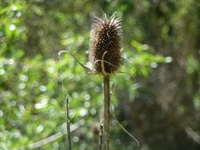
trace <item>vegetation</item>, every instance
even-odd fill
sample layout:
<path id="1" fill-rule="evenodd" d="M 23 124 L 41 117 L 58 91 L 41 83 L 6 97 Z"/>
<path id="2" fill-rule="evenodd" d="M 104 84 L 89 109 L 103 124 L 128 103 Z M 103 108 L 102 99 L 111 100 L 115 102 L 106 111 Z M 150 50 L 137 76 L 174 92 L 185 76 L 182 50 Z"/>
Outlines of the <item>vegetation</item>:
<path id="1" fill-rule="evenodd" d="M 111 76 L 111 82 L 116 84 L 111 101 L 115 114 L 123 126 L 140 141 L 140 147 L 119 127 L 114 119 L 111 121 L 110 148 L 116 150 L 132 150 L 147 149 L 151 150 L 188 149 L 200 149 L 200 89 L 200 42 L 200 2 L 196 0 L 181 0 L 177 1 L 161 0 L 154 1 L 144 0 L 108 1 L 76 0 L 60 1 L 30 0 L 0 0 L 0 107 L 0 149 L 6 150 L 17 149 L 63 150 L 67 148 L 66 135 L 66 121 L 65 98 L 68 93 L 70 102 L 69 110 L 73 132 L 71 133 L 73 150 L 98 150 L 98 131 L 103 102 L 102 76 L 87 73 L 69 54 L 63 54 L 59 60 L 58 52 L 63 49 L 70 50 L 84 65 L 88 61 L 86 52 L 89 47 L 89 36 L 93 15 L 102 16 L 102 10 L 110 17 L 115 11 L 118 17 L 122 17 L 123 37 L 123 56 L 127 61 L 121 69 L 121 73 Z"/>

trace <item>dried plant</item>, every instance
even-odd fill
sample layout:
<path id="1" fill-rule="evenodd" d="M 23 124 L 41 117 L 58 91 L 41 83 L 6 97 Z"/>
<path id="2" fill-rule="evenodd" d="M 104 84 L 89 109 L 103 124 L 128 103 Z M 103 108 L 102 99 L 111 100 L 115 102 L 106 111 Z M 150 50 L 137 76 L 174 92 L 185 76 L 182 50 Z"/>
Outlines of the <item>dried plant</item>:
<path id="1" fill-rule="evenodd" d="M 119 70 L 120 65 L 122 64 L 121 51 L 122 47 L 121 44 L 122 38 L 121 19 L 119 18 L 115 18 L 115 15 L 112 16 L 110 20 L 107 20 L 107 18 L 105 14 L 103 19 L 96 17 L 95 18 L 95 22 L 92 26 L 92 28 L 90 36 L 91 43 L 90 44 L 89 55 L 89 59 L 92 64 L 92 70 L 97 73 L 102 73 L 104 76 L 113 73 L 118 70 Z"/>
<path id="2" fill-rule="evenodd" d="M 96 74 L 99 74 L 103 76 L 104 90 L 104 113 L 102 121 L 100 124 L 101 126 L 100 130 L 101 132 L 99 141 L 100 141 L 99 149 L 109 150 L 109 137 L 110 139 L 109 130 L 109 124 L 111 112 L 116 120 L 117 120 L 110 108 L 110 100 L 111 96 L 110 83 L 110 75 L 113 74 L 119 70 L 121 65 L 123 64 L 123 60 L 121 56 L 122 48 L 122 35 L 121 18 L 116 18 L 114 13 L 111 17 L 109 21 L 107 18 L 105 13 L 103 19 L 101 18 L 95 17 L 95 21 L 92 25 L 90 36 L 89 60 L 93 66 L 90 68 L 82 64 L 71 52 L 64 50 L 59 52 L 59 56 L 62 52 L 67 52 L 85 69 Z M 121 128 L 134 139 L 135 139 L 139 146 L 139 143 L 136 138 L 135 138 L 123 128 L 119 122 L 117 121 Z"/>
<path id="3" fill-rule="evenodd" d="M 120 65 L 122 64 L 121 51 L 122 47 L 121 46 L 122 33 L 121 24 L 121 19 L 119 18 L 115 18 L 114 14 L 109 21 L 107 18 L 105 13 L 103 19 L 97 17 L 95 18 L 95 22 L 92 26 L 92 28 L 90 36 L 91 43 L 90 44 L 89 55 L 89 59 L 92 65 L 92 70 L 96 73 L 102 74 L 103 75 L 104 85 L 104 108 L 103 129 L 103 146 L 105 150 L 109 150 L 109 137 L 110 139 L 109 132 L 110 110 L 110 74 L 114 73 L 115 71 L 119 70 Z"/>

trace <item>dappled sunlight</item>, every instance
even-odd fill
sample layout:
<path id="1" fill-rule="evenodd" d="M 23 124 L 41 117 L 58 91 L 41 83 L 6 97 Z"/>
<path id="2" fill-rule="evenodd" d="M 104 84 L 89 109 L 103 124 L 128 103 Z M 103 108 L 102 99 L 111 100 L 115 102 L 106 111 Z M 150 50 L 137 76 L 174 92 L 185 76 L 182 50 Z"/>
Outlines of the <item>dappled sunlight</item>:
<path id="1" fill-rule="evenodd" d="M 72 142 L 72 150 L 95 150 L 99 148 L 99 143 L 103 110 L 103 77 L 93 70 L 88 69 L 97 65 L 95 69 L 103 73 L 114 73 L 110 76 L 111 90 L 111 105 L 113 113 L 110 118 L 110 150 L 151 150 L 188 149 L 197 150 L 200 146 L 199 124 L 200 120 L 200 48 L 199 44 L 200 34 L 199 20 L 200 16 L 200 4 L 198 0 L 166 1 L 162 0 L 158 1 L 139 0 L 115 1 L 108 0 L 98 1 L 87 0 L 83 1 L 78 0 L 42 1 L 33 1 L 17 0 L 15 1 L 2 1 L 0 7 L 0 97 L 0 149 L 6 150 L 11 149 L 38 149 L 65 150 L 68 144 L 66 137 L 66 96 L 69 96 L 69 112 Z M 122 48 L 118 44 L 117 51 L 121 53 L 120 62 L 120 68 L 112 68 L 116 60 L 109 61 L 111 56 L 103 55 L 109 63 L 107 70 L 102 67 L 102 58 L 94 60 L 94 64 L 89 62 L 90 32 L 94 17 L 103 15 L 102 11 L 106 13 L 109 18 L 115 12 L 116 18 L 121 17 L 123 33 Z M 129 136 L 122 128 L 126 129 L 132 135 L 138 139 L 140 146 Z M 105 32 L 104 36 L 111 38 L 110 33 Z M 107 51 L 115 46 L 111 44 Z M 101 42 L 100 49 L 105 46 Z M 70 53 L 64 53 L 65 49 Z M 117 119 L 122 126 L 118 124 Z"/>

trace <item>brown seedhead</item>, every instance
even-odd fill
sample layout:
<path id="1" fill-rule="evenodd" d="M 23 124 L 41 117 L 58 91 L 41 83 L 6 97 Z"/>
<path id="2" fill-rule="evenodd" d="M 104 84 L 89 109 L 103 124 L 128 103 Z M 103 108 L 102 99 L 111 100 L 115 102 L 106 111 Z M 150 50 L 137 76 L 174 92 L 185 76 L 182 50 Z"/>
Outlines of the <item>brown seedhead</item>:
<path id="1" fill-rule="evenodd" d="M 89 59 L 92 64 L 92 68 L 95 73 L 100 73 L 104 75 L 107 74 L 111 74 L 118 70 L 119 70 L 120 66 L 122 63 L 121 53 L 122 47 L 121 43 L 122 39 L 121 19 L 115 17 L 115 14 L 113 14 L 109 21 L 107 18 L 105 14 L 103 19 L 96 17 L 95 18 L 95 23 L 92 24 L 92 29 L 90 35 L 90 40 L 91 40 L 89 52 Z"/>

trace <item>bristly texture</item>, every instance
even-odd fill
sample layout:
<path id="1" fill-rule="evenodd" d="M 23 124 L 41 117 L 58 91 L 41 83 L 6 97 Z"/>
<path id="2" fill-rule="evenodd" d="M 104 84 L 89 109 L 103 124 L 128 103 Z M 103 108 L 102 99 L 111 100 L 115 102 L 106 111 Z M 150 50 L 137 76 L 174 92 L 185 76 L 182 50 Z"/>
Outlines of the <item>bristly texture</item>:
<path id="1" fill-rule="evenodd" d="M 119 70 L 120 65 L 122 64 L 121 51 L 122 47 L 121 44 L 122 36 L 121 19 L 119 18 L 115 18 L 115 14 L 114 13 L 110 19 L 111 20 L 107 20 L 106 15 L 105 13 L 103 19 L 96 17 L 95 19 L 95 23 L 93 23 L 92 28 L 90 35 L 90 41 L 91 39 L 89 54 L 89 59 L 92 64 L 92 68 L 94 72 L 98 73 L 107 74 L 111 74 L 118 70 Z"/>

